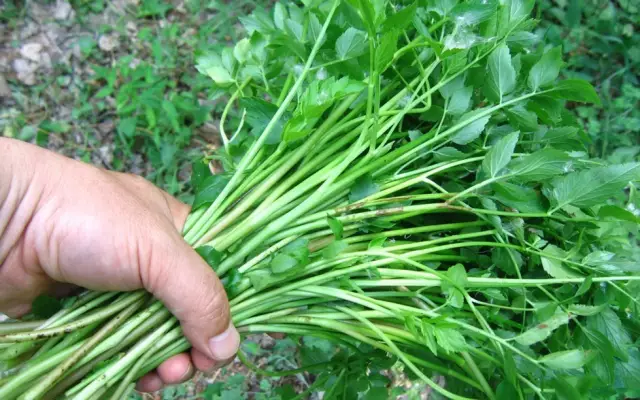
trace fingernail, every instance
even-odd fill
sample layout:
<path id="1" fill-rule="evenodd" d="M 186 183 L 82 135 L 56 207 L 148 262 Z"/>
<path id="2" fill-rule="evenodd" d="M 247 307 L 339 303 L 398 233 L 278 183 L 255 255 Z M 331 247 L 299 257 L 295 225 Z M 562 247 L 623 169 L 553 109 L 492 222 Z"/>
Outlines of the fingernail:
<path id="1" fill-rule="evenodd" d="M 180 379 L 180 382 L 183 382 L 187 380 L 191 379 L 194 373 L 194 370 L 191 364 L 189 364 L 187 371 L 184 373 Z"/>
<path id="2" fill-rule="evenodd" d="M 210 339 L 209 342 L 210 353 L 214 360 L 221 361 L 226 360 L 234 356 L 237 352 L 240 342 L 240 337 L 238 332 L 234 326 L 231 323 L 228 328 L 221 334 Z"/>

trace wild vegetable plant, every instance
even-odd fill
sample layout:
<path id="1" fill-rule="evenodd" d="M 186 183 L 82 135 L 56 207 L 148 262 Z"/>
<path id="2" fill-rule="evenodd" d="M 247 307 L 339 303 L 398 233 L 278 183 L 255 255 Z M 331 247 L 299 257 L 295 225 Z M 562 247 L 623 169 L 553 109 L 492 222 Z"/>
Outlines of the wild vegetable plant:
<path id="1" fill-rule="evenodd" d="M 276 4 L 271 15 L 260 11 L 242 19 L 249 36 L 219 54 L 202 55 L 196 68 L 230 93 L 220 126 L 224 148 L 194 166 L 192 181 L 197 193 L 183 236 L 222 278 L 231 301 L 232 319 L 241 332 L 277 332 L 330 339 L 346 350 L 302 367 L 320 374 L 308 391 L 323 390 L 326 398 L 387 398 L 388 384 L 382 372 L 399 360 L 410 374 L 446 398 L 529 399 L 635 397 L 640 391 L 638 232 L 636 183 L 640 177 L 640 163 L 612 165 L 587 156 L 584 133 L 565 107 L 567 102 L 598 103 L 598 97 L 588 83 L 578 80 L 557 80 L 562 64 L 560 49 L 534 45 L 531 0 L 471 1 L 439 0 L 409 3 L 357 0 L 321 2 L 308 0 L 304 6 Z M 31 320 L 0 325 L 0 357 L 6 368 L 0 386 L 0 398 L 118 399 L 131 388 L 135 380 L 167 358 L 189 348 L 177 322 L 162 305 L 144 293 L 87 293 L 69 301 L 47 321 Z M 212 175 L 208 165 L 213 158 L 225 166 L 222 174 Z M 243 118 L 233 125 L 225 119 L 232 109 L 238 108 Z M 266 374 L 300 373 L 296 371 L 261 371 Z"/>

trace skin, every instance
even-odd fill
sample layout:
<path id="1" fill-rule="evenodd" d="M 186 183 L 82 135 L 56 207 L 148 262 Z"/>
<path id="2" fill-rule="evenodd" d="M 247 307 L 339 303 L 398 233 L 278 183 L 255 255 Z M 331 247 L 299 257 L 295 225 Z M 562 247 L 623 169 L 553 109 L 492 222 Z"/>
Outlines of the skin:
<path id="1" fill-rule="evenodd" d="M 210 371 L 224 364 L 234 357 L 240 341 L 238 333 L 231 323 L 227 298 L 221 283 L 213 271 L 183 239 L 180 233 L 189 211 L 188 207 L 142 178 L 132 175 L 110 172 L 66 158 L 33 145 L 6 138 L 0 138 L 0 312 L 16 318 L 30 311 L 31 302 L 42 293 L 62 295 L 77 287 L 108 291 L 126 291 L 144 288 L 162 301 L 181 323 L 185 335 L 194 346 L 190 353 L 174 356 L 138 382 L 138 389 L 142 391 L 156 391 L 167 385 L 180 383 L 191 378 L 195 370 Z"/>

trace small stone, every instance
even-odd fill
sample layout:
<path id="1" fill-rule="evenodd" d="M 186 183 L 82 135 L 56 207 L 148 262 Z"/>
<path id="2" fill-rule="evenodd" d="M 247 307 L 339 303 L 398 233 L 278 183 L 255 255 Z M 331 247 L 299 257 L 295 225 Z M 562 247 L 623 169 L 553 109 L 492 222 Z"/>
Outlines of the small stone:
<path id="1" fill-rule="evenodd" d="M 271 349 L 276 345 L 276 340 L 270 336 L 265 334 L 260 338 L 260 339 L 259 343 L 261 348 L 266 350 Z"/>
<path id="2" fill-rule="evenodd" d="M 131 36 L 134 36 L 137 32 L 137 25 L 132 21 L 128 21 L 126 24 L 127 33 Z"/>
<path id="3" fill-rule="evenodd" d="M 37 63 L 40 62 L 41 57 L 40 53 L 41 53 L 43 46 L 39 43 L 34 42 L 25 44 L 21 47 L 20 52 L 21 56 L 26 59 Z"/>
<path id="4" fill-rule="evenodd" d="M 11 97 L 11 91 L 5 78 L 4 79 L 4 75 L 0 74 L 0 97 Z"/>
<path id="5" fill-rule="evenodd" d="M 99 48 L 104 51 L 109 52 L 113 51 L 118 45 L 119 43 L 118 37 L 114 34 L 110 35 L 105 35 L 101 36 L 98 42 Z"/>
<path id="6" fill-rule="evenodd" d="M 19 58 L 13 61 L 13 67 L 17 75 L 18 80 L 27 85 L 34 85 L 36 82 L 35 76 L 35 72 L 37 69 L 37 64 L 31 62 L 25 59 Z"/>
<path id="7" fill-rule="evenodd" d="M 54 19 L 59 20 L 63 20 L 72 19 L 75 13 L 69 2 L 62 0 L 57 0 L 54 13 Z"/>
<path id="8" fill-rule="evenodd" d="M 115 127 L 113 120 L 109 119 L 98 124 L 97 128 L 100 133 L 105 136 L 114 131 L 114 125 Z"/>

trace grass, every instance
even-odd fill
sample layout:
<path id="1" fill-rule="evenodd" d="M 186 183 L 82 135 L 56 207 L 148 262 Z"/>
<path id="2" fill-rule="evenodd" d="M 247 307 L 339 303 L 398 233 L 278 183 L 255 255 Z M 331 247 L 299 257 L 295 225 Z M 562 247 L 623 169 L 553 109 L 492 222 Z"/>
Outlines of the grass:
<path id="1" fill-rule="evenodd" d="M 630 0 L 614 2 L 602 0 L 541 0 L 539 4 L 539 15 L 542 20 L 540 33 L 549 45 L 562 46 L 568 65 L 567 77 L 579 78 L 589 80 L 598 91 L 603 104 L 599 107 L 575 107 L 575 113 L 592 140 L 591 153 L 618 163 L 637 159 L 640 149 L 640 29 L 640 3 Z"/>

